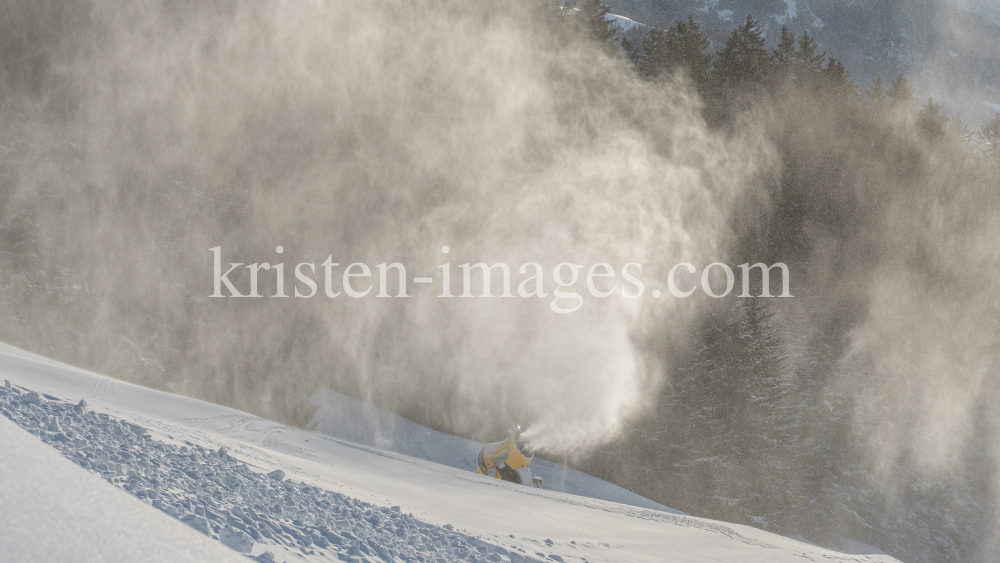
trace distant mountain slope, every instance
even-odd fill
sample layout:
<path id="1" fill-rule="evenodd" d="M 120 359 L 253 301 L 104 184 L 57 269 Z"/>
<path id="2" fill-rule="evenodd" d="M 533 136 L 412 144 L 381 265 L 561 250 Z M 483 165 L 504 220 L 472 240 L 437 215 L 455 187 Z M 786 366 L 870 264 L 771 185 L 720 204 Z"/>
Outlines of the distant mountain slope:
<path id="1" fill-rule="evenodd" d="M 678 0 L 606 0 L 614 12 L 639 22 L 663 28 L 692 14 L 713 40 L 712 50 L 719 50 L 729 32 L 749 14 L 760 20 L 771 45 L 777 40 L 782 25 L 787 25 L 799 36 L 804 30 L 815 36 L 823 49 L 847 66 L 855 83 L 865 86 L 879 75 L 888 83 L 901 73 L 908 77 L 921 97 L 933 96 L 942 100 L 946 111 L 962 113 L 966 121 L 977 125 L 991 113 L 990 105 L 1000 103 L 1000 9 L 982 0 L 869 0 Z"/>
<path id="2" fill-rule="evenodd" d="M 1000 4 L 993 0 L 947 0 L 948 2 L 974 14 L 985 17 L 1000 25 Z"/>

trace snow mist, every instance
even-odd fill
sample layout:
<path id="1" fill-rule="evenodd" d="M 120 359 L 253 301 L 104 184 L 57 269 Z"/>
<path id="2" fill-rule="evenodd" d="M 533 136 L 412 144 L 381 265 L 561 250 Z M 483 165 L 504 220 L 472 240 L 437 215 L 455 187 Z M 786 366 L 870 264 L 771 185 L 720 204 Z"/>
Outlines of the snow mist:
<path id="1" fill-rule="evenodd" d="M 583 453 L 615 436 L 626 420 L 643 410 L 664 378 L 666 357 L 640 344 L 648 334 L 682 330 L 698 302 L 648 296 L 652 288 L 666 290 L 666 268 L 682 260 L 705 265 L 716 260 L 730 202 L 768 159 L 765 150 L 710 134 L 701 119 L 698 100 L 684 84 L 642 84 L 624 61 L 591 42 L 554 33 L 540 10 L 515 2 L 386 2 L 358 6 L 344 2 L 277 2 L 268 4 L 169 2 L 126 8 L 106 2 L 30 3 L 7 23 L 4 138 L 18 163 L 4 181 L 6 339 L 102 372 L 303 425 L 311 418 L 308 397 L 319 385 L 337 389 L 431 426 L 483 440 L 499 437 L 511 419 L 526 426 L 534 445 L 552 453 Z M 295 263 L 334 252 L 346 263 L 400 261 L 417 275 L 432 275 L 449 244 L 451 263 L 614 263 L 640 262 L 647 292 L 642 299 L 595 300 L 572 315 L 553 315 L 546 300 L 460 299 L 212 300 L 211 248 L 221 246 L 233 260 Z"/>

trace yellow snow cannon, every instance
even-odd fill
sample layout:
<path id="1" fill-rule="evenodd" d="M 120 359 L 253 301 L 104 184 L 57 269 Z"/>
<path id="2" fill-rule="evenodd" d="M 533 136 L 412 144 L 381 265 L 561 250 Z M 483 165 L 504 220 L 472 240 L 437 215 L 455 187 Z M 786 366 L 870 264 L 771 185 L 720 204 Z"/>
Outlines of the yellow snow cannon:
<path id="1" fill-rule="evenodd" d="M 477 473 L 518 484 L 530 485 L 541 489 L 543 481 L 541 477 L 532 477 L 530 470 L 530 465 L 534 454 L 530 452 L 526 455 L 522 450 L 528 451 L 519 440 L 520 432 L 520 426 L 515 430 L 508 430 L 508 436 L 504 441 L 487 444 L 482 450 L 478 458 Z"/>

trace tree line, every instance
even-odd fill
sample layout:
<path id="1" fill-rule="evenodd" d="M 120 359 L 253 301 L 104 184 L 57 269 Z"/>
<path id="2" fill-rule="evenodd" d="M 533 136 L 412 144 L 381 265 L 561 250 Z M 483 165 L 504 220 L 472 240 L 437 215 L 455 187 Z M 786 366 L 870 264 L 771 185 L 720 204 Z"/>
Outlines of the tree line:
<path id="1" fill-rule="evenodd" d="M 651 28 L 643 34 L 640 42 L 634 43 L 620 33 L 617 21 L 608 18 L 611 9 L 597 0 L 581 0 L 571 7 L 557 0 L 550 11 L 563 29 L 597 42 L 627 58 L 641 77 L 652 81 L 680 77 L 692 83 L 706 104 L 705 118 L 712 124 L 724 124 L 754 99 L 763 95 L 780 96 L 793 86 L 799 90 L 832 91 L 867 102 L 870 107 L 879 110 L 903 109 L 917 112 L 921 132 L 931 139 L 949 132 L 974 145 L 994 161 L 1000 156 L 1000 112 L 995 112 L 974 135 L 959 113 L 949 119 L 932 97 L 921 104 L 905 76 L 899 75 L 888 87 L 880 76 L 862 88 L 851 81 L 849 72 L 842 62 L 820 51 L 815 38 L 805 31 L 798 38 L 783 24 L 778 45 L 768 50 L 762 26 L 751 15 L 729 35 L 721 50 L 712 52 L 710 41 L 692 15 L 665 30 Z"/>

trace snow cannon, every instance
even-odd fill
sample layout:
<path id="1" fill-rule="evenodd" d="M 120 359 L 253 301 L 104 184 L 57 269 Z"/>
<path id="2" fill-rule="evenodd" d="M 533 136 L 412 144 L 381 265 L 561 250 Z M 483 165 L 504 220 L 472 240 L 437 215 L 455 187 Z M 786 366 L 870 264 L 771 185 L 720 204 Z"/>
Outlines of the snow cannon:
<path id="1" fill-rule="evenodd" d="M 505 441 L 487 444 L 478 455 L 477 472 L 481 474 L 514 483 L 542 488 L 542 477 L 532 477 L 530 470 L 530 465 L 533 458 L 533 454 L 520 439 L 520 425 L 508 431 L 508 435 Z"/>

